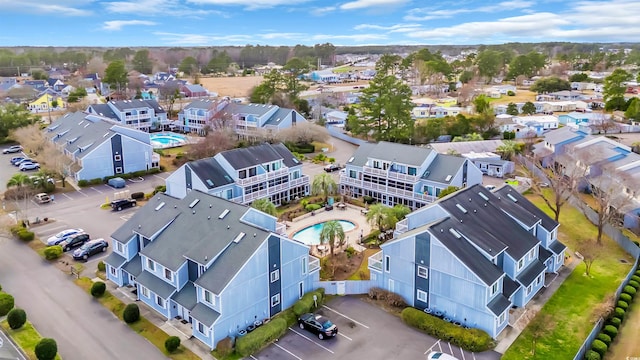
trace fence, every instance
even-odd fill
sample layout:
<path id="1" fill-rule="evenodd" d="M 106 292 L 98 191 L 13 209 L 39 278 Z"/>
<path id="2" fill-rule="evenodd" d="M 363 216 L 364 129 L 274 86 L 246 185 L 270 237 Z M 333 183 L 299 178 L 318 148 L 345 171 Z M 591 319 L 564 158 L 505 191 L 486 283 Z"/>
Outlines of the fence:
<path id="1" fill-rule="evenodd" d="M 341 140 L 348 142 L 355 145 L 359 146 L 367 142 L 367 141 L 349 136 L 349 135 L 345 134 L 341 128 L 333 126 L 328 126 L 326 127 L 330 135 Z"/>
<path id="2" fill-rule="evenodd" d="M 348 280 L 344 281 L 319 281 L 314 284 L 315 287 L 323 287 L 326 294 L 335 295 L 349 295 L 364 294 L 368 293 L 371 288 L 377 286 L 377 282 L 370 280 Z"/>

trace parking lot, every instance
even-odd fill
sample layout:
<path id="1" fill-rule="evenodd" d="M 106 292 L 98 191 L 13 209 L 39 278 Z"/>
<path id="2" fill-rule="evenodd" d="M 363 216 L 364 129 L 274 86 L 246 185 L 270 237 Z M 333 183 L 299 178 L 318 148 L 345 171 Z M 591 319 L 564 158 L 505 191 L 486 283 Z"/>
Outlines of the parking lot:
<path id="1" fill-rule="evenodd" d="M 400 318 L 386 312 L 356 297 L 346 296 L 334 298 L 316 312 L 329 318 L 339 328 L 338 337 L 321 341 L 313 333 L 291 326 L 286 334 L 264 350 L 251 356 L 252 359 L 289 359 L 293 360 L 336 359 L 352 358 L 356 359 L 425 359 L 430 351 L 439 351 L 451 354 L 460 360 L 499 360 L 501 355 L 493 351 L 476 354 L 462 350 L 445 342 L 438 340 L 405 325 Z"/>

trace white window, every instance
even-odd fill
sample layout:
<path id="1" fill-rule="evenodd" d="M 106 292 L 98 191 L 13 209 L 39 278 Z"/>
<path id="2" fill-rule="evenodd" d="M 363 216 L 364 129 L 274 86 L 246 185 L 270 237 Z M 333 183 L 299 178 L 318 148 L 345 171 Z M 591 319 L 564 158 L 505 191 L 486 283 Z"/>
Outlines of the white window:
<path id="1" fill-rule="evenodd" d="M 115 245 L 116 251 L 120 253 L 124 253 L 124 248 L 123 244 L 117 241 L 114 241 Z"/>
<path id="2" fill-rule="evenodd" d="M 166 268 L 164 270 L 164 276 L 167 280 L 172 281 L 173 281 L 173 274 L 171 270 Z"/>
<path id="3" fill-rule="evenodd" d="M 307 272 L 307 267 L 308 269 L 307 263 L 307 259 L 306 257 L 302 257 L 301 260 L 302 273 L 304 276 Z"/>
<path id="4" fill-rule="evenodd" d="M 271 307 L 274 307 L 280 304 L 280 294 L 276 294 L 271 297 Z"/>
<path id="5" fill-rule="evenodd" d="M 205 328 L 204 324 L 200 322 L 198 322 L 198 332 L 199 332 L 204 335 L 208 335 L 208 331 L 207 328 Z"/>
<path id="6" fill-rule="evenodd" d="M 215 305 L 215 299 L 213 295 L 210 291 L 206 290 L 202 290 L 204 291 L 204 301 L 210 304 Z"/>
<path id="7" fill-rule="evenodd" d="M 506 316 L 507 312 L 506 311 L 504 312 L 500 315 L 499 322 L 499 324 L 503 324 L 506 320 Z"/>
<path id="8" fill-rule="evenodd" d="M 160 307 L 165 308 L 165 300 L 162 298 L 156 295 L 156 302 Z"/>
<path id="9" fill-rule="evenodd" d="M 525 295 L 526 296 L 527 296 L 531 293 L 532 289 L 532 285 L 530 285 L 526 288 Z"/>
<path id="10" fill-rule="evenodd" d="M 428 279 L 428 270 L 427 268 L 422 266 L 418 266 L 417 276 L 418 274 L 418 276 L 423 278 Z"/>
<path id="11" fill-rule="evenodd" d="M 279 270 L 275 270 L 270 273 L 270 282 L 272 282 L 272 283 L 278 280 L 279 280 Z"/>
<path id="12" fill-rule="evenodd" d="M 390 272 L 390 256 L 386 255 L 385 258 L 385 270 L 386 272 Z"/>
<path id="13" fill-rule="evenodd" d="M 531 250 L 528 255 L 529 260 L 532 260 L 534 258 L 535 254 L 535 248 Z"/>
<path id="14" fill-rule="evenodd" d="M 498 282 L 495 282 L 491 287 L 490 292 L 490 296 L 492 296 L 497 293 L 498 289 Z"/>
<path id="15" fill-rule="evenodd" d="M 303 299 L 302 298 L 304 294 L 304 284 L 303 282 L 299 282 L 299 299 Z"/>
<path id="16" fill-rule="evenodd" d="M 122 160 L 121 155 L 115 155 L 114 157 L 114 161 L 120 161 Z"/>
<path id="17" fill-rule="evenodd" d="M 417 298 L 418 300 L 426 303 L 427 301 L 427 292 L 418 289 L 417 292 Z"/>
<path id="18" fill-rule="evenodd" d="M 123 172 L 123 171 L 122 167 L 116 167 L 115 169 L 115 173 L 118 174 L 124 173 Z"/>
<path id="19" fill-rule="evenodd" d="M 520 259 L 517 264 L 517 269 L 518 271 L 521 270 L 524 265 L 524 259 Z"/>
<path id="20" fill-rule="evenodd" d="M 148 258 L 147 259 L 147 268 L 152 271 L 155 271 L 155 265 L 154 261 Z"/>
<path id="21" fill-rule="evenodd" d="M 542 280 L 542 275 L 540 275 L 536 278 L 535 285 L 538 286 Z"/>
<path id="22" fill-rule="evenodd" d="M 116 276 L 116 268 L 112 266 L 109 266 L 110 271 L 111 275 Z"/>
<path id="23" fill-rule="evenodd" d="M 149 298 L 149 290 L 145 287 L 141 285 L 140 284 L 141 293 L 144 297 Z"/>

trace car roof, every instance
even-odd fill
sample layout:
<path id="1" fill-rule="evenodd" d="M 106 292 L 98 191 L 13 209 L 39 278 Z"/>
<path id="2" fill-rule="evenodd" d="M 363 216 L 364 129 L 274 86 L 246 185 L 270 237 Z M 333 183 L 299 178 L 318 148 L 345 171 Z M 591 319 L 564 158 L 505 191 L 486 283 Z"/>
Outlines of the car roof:
<path id="1" fill-rule="evenodd" d="M 100 242 L 107 242 L 102 238 L 97 238 L 99 239 L 94 239 L 87 242 L 87 244 L 92 244 Z"/>

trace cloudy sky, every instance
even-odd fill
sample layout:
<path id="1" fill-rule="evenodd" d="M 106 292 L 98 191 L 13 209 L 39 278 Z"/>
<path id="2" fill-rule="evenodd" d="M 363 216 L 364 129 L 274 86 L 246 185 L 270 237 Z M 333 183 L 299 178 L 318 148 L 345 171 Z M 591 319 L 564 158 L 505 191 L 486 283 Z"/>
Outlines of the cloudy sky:
<path id="1" fill-rule="evenodd" d="M 580 1 L 553 0 L 461 1 L 426 0 L 117 0 L 0 0 L 0 12 L 4 15 L 0 24 L 0 46 L 191 46 L 260 44 L 265 45 L 311 45 L 328 42 L 335 45 L 436 44 L 493 44 L 509 42 L 535 42 L 558 41 L 585 42 L 637 42 L 640 38 L 640 0 Z"/>

